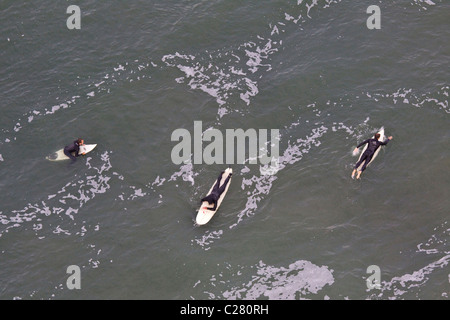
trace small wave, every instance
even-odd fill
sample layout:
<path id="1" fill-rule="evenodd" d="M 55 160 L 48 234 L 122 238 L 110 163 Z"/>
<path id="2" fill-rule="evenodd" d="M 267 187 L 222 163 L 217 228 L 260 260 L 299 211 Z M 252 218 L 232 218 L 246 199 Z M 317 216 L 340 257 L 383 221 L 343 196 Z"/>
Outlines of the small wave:
<path id="1" fill-rule="evenodd" d="M 446 268 L 449 264 L 450 260 L 450 255 L 448 254 L 435 261 L 411 273 L 409 273 L 395 277 L 388 281 L 382 281 L 380 289 L 381 293 L 369 295 L 369 298 L 401 299 L 405 295 L 411 296 L 414 295 L 417 299 L 420 295 L 421 288 L 423 288 L 430 279 L 430 276 L 438 270 Z M 448 292 L 442 292 L 441 297 L 448 297 Z"/>
<path id="2" fill-rule="evenodd" d="M 388 281 L 382 281 L 381 284 L 380 292 L 369 295 L 369 299 L 401 299 L 413 296 L 419 299 L 423 289 L 434 274 L 439 274 L 440 270 L 448 268 L 450 261 L 450 252 L 447 244 L 450 232 L 450 230 L 447 226 L 447 221 L 435 228 L 436 232 L 429 237 L 425 242 L 417 244 L 417 254 L 423 254 L 435 256 L 436 260 L 413 272 L 394 277 Z M 441 292 L 441 298 L 448 298 L 448 291 Z M 449 281 L 450 279 L 444 279 L 444 281 Z"/>
<path id="3" fill-rule="evenodd" d="M 433 107 L 442 110 L 446 113 L 450 113 L 448 101 L 449 91 L 450 87 L 446 85 L 439 88 L 434 92 L 429 92 L 417 94 L 415 89 L 411 88 L 398 88 L 395 92 L 389 93 L 371 93 L 366 92 L 363 94 L 377 102 L 383 99 L 383 100 L 390 99 L 394 105 L 403 104 L 412 106 L 417 108 L 428 107 Z"/>
<path id="4" fill-rule="evenodd" d="M 29 203 L 24 208 L 17 210 L 13 210 L 9 213 L 4 213 L 0 212 L 0 221 L 4 227 L 0 232 L 0 237 L 4 236 L 12 228 L 17 228 L 22 226 L 26 223 L 33 223 L 33 229 L 38 237 L 42 237 L 38 234 L 43 232 L 44 227 L 52 227 L 45 223 L 44 217 L 55 216 L 59 217 L 60 224 L 54 229 L 53 233 L 70 235 L 70 231 L 62 229 L 61 225 L 66 219 L 75 220 L 77 213 L 87 202 L 92 200 L 99 194 L 105 194 L 110 188 L 109 181 L 112 177 L 105 174 L 112 168 L 110 161 L 109 154 L 110 153 L 106 152 L 101 155 L 102 162 L 100 167 L 91 164 L 92 158 L 88 157 L 86 163 L 88 170 L 83 178 L 69 182 L 63 186 L 60 190 L 53 194 L 48 195 L 46 200 L 33 204 Z"/>

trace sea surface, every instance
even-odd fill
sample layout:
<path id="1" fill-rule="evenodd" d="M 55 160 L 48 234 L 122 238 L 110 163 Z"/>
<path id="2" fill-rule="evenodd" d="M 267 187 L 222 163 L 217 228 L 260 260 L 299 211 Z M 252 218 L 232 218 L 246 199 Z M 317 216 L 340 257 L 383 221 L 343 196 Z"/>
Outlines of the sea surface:
<path id="1" fill-rule="evenodd" d="M 360 300 L 365 299 L 450 299 L 450 103 L 450 1 L 438 0 L 370 1 L 330 0 L 224 0 L 94 1 L 4 0 L 0 4 L 0 299 L 149 299 L 153 300 L 258 299 Z M 201 121 L 203 133 L 215 128 L 225 136 L 226 129 L 279 129 L 279 138 L 269 143 L 279 145 L 278 170 L 270 175 L 262 173 L 264 165 L 247 157 L 245 163 L 173 163 L 173 131 L 185 128 L 194 137 L 194 121 Z M 234 172 L 227 196 L 209 224 L 200 227 L 194 222 L 201 201 L 221 171 L 230 166 Z M 351 154 L 356 145 L 372 136 L 381 126 L 392 139 L 358 181 L 350 178 L 357 157 Z M 45 157 L 80 137 L 98 147 L 74 163 L 48 161 Z M 73 4 L 80 8 L 80 29 L 69 29 L 67 8 Z M 379 6 L 380 29 L 368 29 L 367 20 L 377 13 L 366 13 L 370 4 Z M 368 285 L 378 278 L 378 287 Z"/>

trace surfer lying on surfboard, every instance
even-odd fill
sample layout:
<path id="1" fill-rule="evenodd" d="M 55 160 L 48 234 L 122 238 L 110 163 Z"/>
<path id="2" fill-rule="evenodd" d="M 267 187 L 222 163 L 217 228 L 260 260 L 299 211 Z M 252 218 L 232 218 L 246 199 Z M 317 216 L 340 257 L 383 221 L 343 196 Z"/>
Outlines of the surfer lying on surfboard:
<path id="1" fill-rule="evenodd" d="M 80 146 L 84 145 L 84 140 L 80 138 L 76 140 L 70 145 L 69 146 L 65 146 L 64 150 L 64 154 L 72 160 L 72 162 L 75 162 L 76 161 L 76 157 L 80 156 L 79 155 Z M 73 151 L 75 155 L 75 156 L 72 155 Z M 85 155 L 85 153 L 82 153 L 82 155 Z"/>
<path id="2" fill-rule="evenodd" d="M 366 168 L 367 166 L 370 162 L 374 154 L 378 148 L 382 145 L 386 145 L 393 137 L 391 136 L 387 138 L 384 142 L 377 140 L 380 138 L 380 134 L 378 132 L 372 139 L 368 139 L 359 144 L 355 149 L 354 152 L 355 153 L 357 152 L 359 148 L 367 143 L 367 148 L 356 164 L 352 173 L 352 178 L 354 178 L 355 173 L 358 172 L 357 177 L 357 179 L 359 179 L 361 174 Z M 365 161 L 360 171 L 356 170 L 361 164 L 364 160 Z"/>
<path id="3" fill-rule="evenodd" d="M 224 192 L 227 185 L 233 173 L 229 173 L 228 177 L 227 177 L 222 186 L 220 186 L 220 182 L 222 178 L 224 171 L 222 171 L 219 176 L 216 183 L 213 188 L 210 194 L 201 200 L 201 202 L 207 201 L 209 205 L 213 204 L 215 205 L 211 208 L 207 207 L 203 207 L 203 209 L 214 211 L 217 209 L 217 202 L 223 192 Z"/>

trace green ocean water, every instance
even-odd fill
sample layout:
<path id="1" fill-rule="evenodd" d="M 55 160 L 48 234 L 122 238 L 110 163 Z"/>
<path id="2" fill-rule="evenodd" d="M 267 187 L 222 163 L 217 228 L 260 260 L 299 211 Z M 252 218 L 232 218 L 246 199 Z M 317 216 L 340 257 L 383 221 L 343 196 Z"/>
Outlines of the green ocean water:
<path id="1" fill-rule="evenodd" d="M 282 1 L 77 1 L 81 11 L 81 29 L 69 30 L 66 25 L 69 2 L 37 1 L 3 1 L 0 6 L 0 299 L 318 299 L 448 299 L 450 292 L 449 246 L 450 178 L 449 119 L 450 3 L 436 0 L 377 1 L 381 14 L 381 30 L 367 29 L 369 1 L 286 0 Z M 272 175 L 261 174 L 262 164 L 232 163 L 233 180 L 221 208 L 206 226 L 194 225 L 199 202 L 227 164 L 174 164 L 170 155 L 177 142 L 171 141 L 173 131 L 182 127 L 193 134 L 195 121 L 201 121 L 205 132 L 210 129 L 279 129 L 279 171 Z M 357 158 L 351 154 L 357 144 L 372 136 L 381 126 L 393 138 L 357 181 L 349 177 Z M 46 161 L 45 157 L 80 137 L 99 147 L 74 163 Z M 81 289 L 69 290 L 67 267 L 73 265 L 80 267 Z M 368 289 L 368 266 L 379 266 L 381 280 L 380 289 Z"/>

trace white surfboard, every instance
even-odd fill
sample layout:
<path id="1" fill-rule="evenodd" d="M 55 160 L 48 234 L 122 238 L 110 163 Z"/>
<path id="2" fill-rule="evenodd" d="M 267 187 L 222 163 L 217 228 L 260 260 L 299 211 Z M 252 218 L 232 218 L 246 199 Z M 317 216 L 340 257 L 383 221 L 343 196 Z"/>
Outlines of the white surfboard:
<path id="1" fill-rule="evenodd" d="M 71 159 L 64 154 L 64 149 L 61 149 L 46 157 L 47 160 L 54 161 L 68 160 Z M 92 151 L 97 145 L 98 144 L 85 144 L 81 146 L 80 145 L 79 155 L 81 155 L 83 153 L 87 154 L 88 153 Z M 74 151 L 72 154 L 74 155 Z"/>
<path id="2" fill-rule="evenodd" d="M 231 177 L 224 191 L 221 195 L 219 199 L 218 199 L 216 211 L 206 210 L 202 208 L 205 207 L 211 207 L 211 209 L 213 205 L 211 205 L 206 201 L 202 202 L 202 203 L 199 210 L 197 214 L 196 221 L 197 225 L 203 225 L 209 222 L 214 215 L 218 210 L 226 194 L 231 183 L 232 178 Z M 231 168 L 227 168 L 222 175 L 222 178 L 220 182 L 220 186 L 222 186 L 229 174 L 229 173 L 233 173 Z M 208 195 L 212 192 L 213 188 L 217 181 L 216 179 L 213 185 L 210 189 L 207 195 Z"/>
<path id="3" fill-rule="evenodd" d="M 382 127 L 378 132 L 380 135 L 378 141 L 385 141 L 384 127 Z M 381 149 L 381 145 L 375 152 L 371 160 L 366 167 L 368 167 L 374 160 L 377 156 Z M 358 160 L 359 161 L 366 150 L 368 146 L 366 143 L 362 151 Z M 356 169 L 360 172 L 364 163 L 364 162 L 360 164 L 360 166 Z"/>

